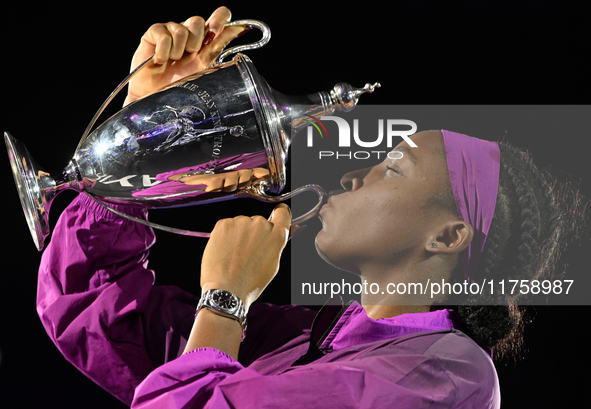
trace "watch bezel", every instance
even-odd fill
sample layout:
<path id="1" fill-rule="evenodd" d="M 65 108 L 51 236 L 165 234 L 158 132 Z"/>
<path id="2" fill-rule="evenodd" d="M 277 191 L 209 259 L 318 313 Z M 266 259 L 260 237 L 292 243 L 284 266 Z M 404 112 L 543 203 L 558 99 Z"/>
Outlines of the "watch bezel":
<path id="1" fill-rule="evenodd" d="M 206 308 L 221 315 L 235 320 L 239 322 L 243 329 L 243 338 L 247 323 L 246 318 L 246 312 L 242 300 L 230 291 L 221 289 L 211 289 L 203 293 L 197 307 L 197 314 L 202 308 Z M 236 303 L 236 306 L 232 308 L 228 308 L 224 307 L 214 300 L 214 296 L 221 293 L 226 293 L 231 296 Z"/>
<path id="2" fill-rule="evenodd" d="M 215 290 L 210 293 L 209 296 L 211 303 L 215 304 L 221 311 L 227 312 L 231 314 L 235 314 L 239 312 L 239 308 L 242 301 L 234 294 L 227 290 Z M 227 304 L 227 300 L 227 299 L 231 299 L 234 305 L 231 307 L 226 307 L 223 303 Z M 216 301 L 216 297 L 222 297 L 223 296 L 226 300 L 217 300 Z"/>

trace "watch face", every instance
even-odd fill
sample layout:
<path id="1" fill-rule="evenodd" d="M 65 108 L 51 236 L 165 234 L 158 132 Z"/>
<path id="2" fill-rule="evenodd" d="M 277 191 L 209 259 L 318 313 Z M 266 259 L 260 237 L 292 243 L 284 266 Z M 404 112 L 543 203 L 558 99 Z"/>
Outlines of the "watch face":
<path id="1" fill-rule="evenodd" d="M 212 294 L 212 301 L 219 307 L 228 310 L 232 310 L 237 307 L 238 303 L 236 299 L 233 294 L 227 291 L 217 291 Z"/>

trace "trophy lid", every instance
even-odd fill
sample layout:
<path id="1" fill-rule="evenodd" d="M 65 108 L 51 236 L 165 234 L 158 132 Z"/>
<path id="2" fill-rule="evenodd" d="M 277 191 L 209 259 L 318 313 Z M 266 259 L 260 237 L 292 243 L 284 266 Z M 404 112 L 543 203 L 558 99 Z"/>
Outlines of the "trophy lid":
<path id="1" fill-rule="evenodd" d="M 238 53 L 233 60 L 237 63 L 248 91 L 257 119 L 268 158 L 271 181 L 270 192 L 280 194 L 286 183 L 286 165 L 292 132 L 308 124 L 303 119 L 310 115 L 321 116 L 331 115 L 335 110 L 349 112 L 357 105 L 360 95 L 364 93 L 371 93 L 382 85 L 378 83 L 367 84 L 362 88 L 356 88 L 347 83 L 337 83 L 330 92 L 323 91 L 303 96 L 288 96 L 274 90 L 257 71 L 249 57 Z"/>

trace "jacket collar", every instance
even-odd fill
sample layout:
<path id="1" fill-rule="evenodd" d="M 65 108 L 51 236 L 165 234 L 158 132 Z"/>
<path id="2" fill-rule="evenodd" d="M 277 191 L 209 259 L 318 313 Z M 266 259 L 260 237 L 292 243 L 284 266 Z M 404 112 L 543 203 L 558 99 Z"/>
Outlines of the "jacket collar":
<path id="1" fill-rule="evenodd" d="M 459 327 L 459 318 L 453 310 L 445 309 L 422 313 L 410 313 L 388 318 L 375 320 L 367 316 L 365 309 L 356 301 L 352 301 L 344 306 L 341 297 L 335 297 L 328 301 L 321 309 L 315 317 L 311 330 L 309 347 L 307 353 L 298 359 L 293 365 L 302 365 L 314 361 L 330 351 L 337 351 L 351 346 L 390 339 L 405 335 L 427 331 L 448 330 Z"/>
<path id="2" fill-rule="evenodd" d="M 394 317 L 375 320 L 367 316 L 365 309 L 355 301 L 347 306 L 334 325 L 318 346 L 322 350 L 340 350 L 355 345 L 385 340 L 416 333 L 429 331 L 448 330 L 455 328 L 451 315 L 454 311 L 445 309 L 430 312 L 402 314 Z"/>

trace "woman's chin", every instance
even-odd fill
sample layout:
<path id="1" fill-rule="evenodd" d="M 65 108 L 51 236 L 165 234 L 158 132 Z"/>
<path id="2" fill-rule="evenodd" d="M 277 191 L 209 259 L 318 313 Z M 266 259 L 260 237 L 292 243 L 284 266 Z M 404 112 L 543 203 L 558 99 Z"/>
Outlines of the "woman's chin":
<path id="1" fill-rule="evenodd" d="M 315 246 L 316 250 L 319 255 L 325 262 L 334 267 L 340 270 L 348 272 L 359 275 L 359 272 L 356 272 L 357 269 L 353 268 L 344 264 L 347 264 L 343 262 L 339 262 L 339 258 L 334 256 L 334 254 L 332 258 L 328 255 L 332 253 L 328 250 L 324 251 L 322 243 L 322 238 L 321 236 L 323 232 L 322 229 L 317 235 L 315 241 Z"/>
<path id="2" fill-rule="evenodd" d="M 317 252 L 322 259 L 326 262 L 330 264 L 332 264 L 332 263 L 330 259 L 325 253 L 322 249 L 320 244 L 319 243 L 318 235 L 319 237 L 322 233 L 322 229 L 317 235 L 315 241 L 315 247 Z"/>

